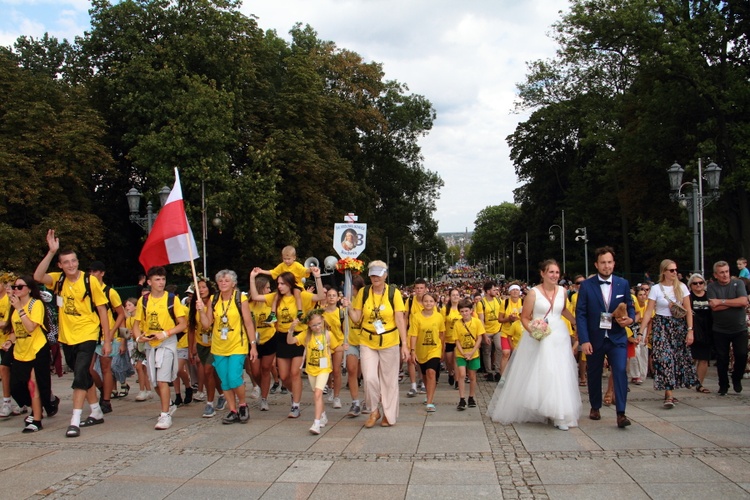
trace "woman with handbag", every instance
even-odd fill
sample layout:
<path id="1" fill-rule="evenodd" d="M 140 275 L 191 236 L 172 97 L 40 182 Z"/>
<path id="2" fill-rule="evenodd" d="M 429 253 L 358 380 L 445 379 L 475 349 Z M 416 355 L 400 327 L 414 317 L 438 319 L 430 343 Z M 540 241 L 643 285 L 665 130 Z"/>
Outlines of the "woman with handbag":
<path id="1" fill-rule="evenodd" d="M 654 389 L 665 391 L 663 407 L 670 410 L 677 401 L 673 396 L 672 391 L 680 387 L 689 388 L 697 384 L 698 380 L 689 347 L 694 342 L 693 319 L 688 288 L 678 279 L 676 262 L 665 258 L 660 265 L 660 282 L 651 288 L 646 309 L 640 330 L 653 345 Z M 652 318 L 652 311 L 657 312 Z"/>

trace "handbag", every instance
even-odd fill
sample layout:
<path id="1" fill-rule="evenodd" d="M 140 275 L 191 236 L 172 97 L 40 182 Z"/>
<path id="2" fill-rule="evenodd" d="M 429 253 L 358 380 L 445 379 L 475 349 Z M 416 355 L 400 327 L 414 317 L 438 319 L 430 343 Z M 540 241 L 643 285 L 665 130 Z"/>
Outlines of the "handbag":
<path id="1" fill-rule="evenodd" d="M 689 312 L 682 305 L 673 300 L 668 296 L 666 295 L 663 285 L 659 284 L 663 294 L 669 303 L 669 309 L 671 314 L 674 318 L 681 319 L 685 318 Z"/>

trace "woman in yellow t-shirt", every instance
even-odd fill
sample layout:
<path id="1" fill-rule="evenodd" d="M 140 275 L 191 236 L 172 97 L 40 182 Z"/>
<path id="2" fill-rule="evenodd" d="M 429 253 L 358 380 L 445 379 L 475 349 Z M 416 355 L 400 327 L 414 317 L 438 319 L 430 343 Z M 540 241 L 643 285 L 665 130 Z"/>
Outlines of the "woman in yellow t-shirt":
<path id="1" fill-rule="evenodd" d="M 201 312 L 201 324 L 206 329 L 212 324 L 211 350 L 214 368 L 221 382 L 229 412 L 222 420 L 222 424 L 245 423 L 249 420 L 249 409 L 247 405 L 243 377 L 245 361 L 248 356 L 252 363 L 257 357 L 256 334 L 249 308 L 247 296 L 237 289 L 237 274 L 230 270 L 221 270 L 216 275 L 216 281 L 219 291 L 217 295 L 212 296 L 207 304 L 198 303 L 198 308 Z M 239 401 L 239 409 L 235 396 Z"/>
<path id="2" fill-rule="evenodd" d="M 456 372 L 455 359 L 456 335 L 454 327 L 461 317 L 458 309 L 458 305 L 461 299 L 461 295 L 459 289 L 455 288 L 450 291 L 448 301 L 444 308 L 442 313 L 445 320 L 445 327 L 444 360 L 446 368 L 448 371 L 448 383 L 453 387 L 458 388 L 458 384 L 455 378 L 455 370 Z"/>
<path id="3" fill-rule="evenodd" d="M 50 347 L 43 329 L 49 329 L 49 322 L 36 281 L 30 276 L 22 276 L 16 280 L 9 298 L 13 311 L 10 320 L 12 331 L 9 336 L 11 341 L 15 343 L 13 354 L 14 358 L 11 368 L 11 394 L 20 406 L 31 406 L 33 420 L 24 427 L 23 433 L 37 432 L 42 429 L 42 413 L 43 405 L 51 414 L 51 396 Z M 56 413 L 57 405 L 54 405 L 54 413 Z"/>
<path id="4" fill-rule="evenodd" d="M 426 293 L 422 299 L 422 311 L 412 316 L 409 328 L 410 353 L 413 362 L 419 365 L 425 383 L 427 400 L 426 407 L 426 412 L 435 412 L 436 408 L 433 402 L 436 385 L 440 370 L 440 363 L 445 335 L 445 322 L 442 315 L 435 310 L 437 300 L 434 294 Z"/>
<path id="5" fill-rule="evenodd" d="M 303 320 L 309 326 L 300 333 L 295 334 L 296 328 L 300 323 L 299 319 L 295 318 L 290 325 L 287 335 L 287 344 L 304 347 L 306 354 L 306 370 L 309 382 L 314 394 L 315 417 L 313 424 L 309 430 L 312 434 L 319 435 L 322 427 L 326 425 L 328 420 L 324 410 L 323 390 L 326 386 L 332 370 L 332 348 L 333 336 L 327 326 L 321 309 L 313 309 Z"/>
<path id="6" fill-rule="evenodd" d="M 260 383 L 261 392 L 260 411 L 270 411 L 267 399 L 270 389 L 272 373 L 275 367 L 277 348 L 277 343 L 275 338 L 276 330 L 273 324 L 265 322 L 271 315 L 271 307 L 264 298 L 260 301 L 252 300 L 250 304 L 250 310 L 254 320 L 258 339 L 258 359 L 251 362 L 251 369 L 253 378 Z M 263 296 L 271 292 L 270 280 L 267 276 L 260 275 L 255 278 L 255 287 Z"/>
<path id="7" fill-rule="evenodd" d="M 340 399 L 340 391 L 342 383 L 341 371 L 344 352 L 344 335 L 342 322 L 343 312 L 338 305 L 339 300 L 338 293 L 335 288 L 326 285 L 326 296 L 325 305 L 323 311 L 323 316 L 331 334 L 331 341 L 330 346 L 332 353 L 332 388 L 329 386 L 329 402 L 331 402 L 334 409 L 340 409 L 342 406 Z"/>
<path id="8" fill-rule="evenodd" d="M 348 381 L 348 386 L 352 402 L 347 417 L 353 418 L 359 416 L 364 410 L 360 402 L 359 395 L 360 355 L 360 346 L 361 322 L 354 322 L 350 315 L 348 316 L 349 328 L 348 345 L 345 343 L 346 355 L 346 365 Z M 359 290 L 364 287 L 364 279 L 359 275 L 354 275 L 351 280 L 352 284 L 352 296 L 356 296 Z"/>

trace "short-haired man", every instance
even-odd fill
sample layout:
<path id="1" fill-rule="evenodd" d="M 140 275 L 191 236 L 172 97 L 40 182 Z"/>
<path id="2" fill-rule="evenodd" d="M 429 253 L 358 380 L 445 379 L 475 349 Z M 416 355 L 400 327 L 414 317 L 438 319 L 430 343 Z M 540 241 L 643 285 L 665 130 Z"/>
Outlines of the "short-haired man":
<path id="1" fill-rule="evenodd" d="M 80 428 L 104 423 L 102 410 L 99 404 L 93 379 L 90 372 L 90 368 L 97 345 L 101 339 L 103 356 L 107 356 L 111 353 L 112 339 L 106 308 L 107 301 L 99 281 L 80 271 L 77 255 L 73 250 L 62 250 L 58 256 L 58 266 L 63 272 L 46 273 L 52 260 L 60 248 L 60 244 L 54 230 L 50 229 L 47 234 L 48 252 L 34 271 L 34 279 L 53 290 L 57 296 L 57 305 L 59 309 L 59 341 L 62 346 L 67 365 L 73 369 L 73 414 L 66 432 L 67 437 L 80 437 Z M 91 410 L 88 418 L 81 422 L 84 399 L 88 401 Z"/>
<path id="2" fill-rule="evenodd" d="M 177 378 L 179 365 L 177 353 L 177 334 L 184 331 L 187 325 L 184 309 L 181 305 L 177 296 L 169 294 L 166 290 L 166 271 L 164 267 L 156 266 L 147 270 L 147 282 L 151 290 L 138 300 L 133 328 L 133 336 L 137 342 L 148 342 L 147 351 L 149 378 L 160 399 L 161 413 L 155 426 L 155 430 L 166 430 L 172 426 L 172 415 L 176 409 L 176 405 L 171 405 L 169 384 Z"/>
<path id="3" fill-rule="evenodd" d="M 714 344 L 717 355 L 717 367 L 719 383 L 719 395 L 724 396 L 728 393 L 729 381 L 728 373 L 729 365 L 729 353 L 731 345 L 734 355 L 734 363 L 732 373 L 732 379 L 734 391 L 739 394 L 742 390 L 742 379 L 748 356 L 748 335 L 745 310 L 748 304 L 748 296 L 746 288 L 742 281 L 731 277 L 729 265 L 726 261 L 717 261 L 713 267 L 713 273 L 716 281 L 709 283 L 707 293 L 713 321 L 712 327 Z"/>
<path id="4" fill-rule="evenodd" d="M 476 305 L 476 311 L 479 319 L 483 322 L 485 329 L 484 339 L 481 347 L 482 361 L 486 374 L 486 380 L 491 381 L 499 382 L 501 378 L 501 372 L 500 367 L 501 363 L 499 359 L 503 350 L 502 342 L 501 325 L 504 315 L 504 308 L 502 303 L 498 300 L 499 290 L 497 284 L 493 281 L 486 281 L 483 287 L 484 291 L 484 296 Z M 493 359 L 493 344 L 495 349 L 495 356 Z M 508 358 L 510 354 L 510 348 L 508 343 Z"/>

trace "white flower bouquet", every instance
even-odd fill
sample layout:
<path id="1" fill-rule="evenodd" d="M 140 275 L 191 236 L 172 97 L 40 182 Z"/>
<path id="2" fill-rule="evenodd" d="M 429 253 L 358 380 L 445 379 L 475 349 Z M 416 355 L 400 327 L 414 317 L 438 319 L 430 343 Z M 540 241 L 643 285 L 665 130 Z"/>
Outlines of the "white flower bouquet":
<path id="1" fill-rule="evenodd" d="M 536 340 L 540 341 L 546 337 L 551 334 L 551 329 L 549 325 L 545 319 L 536 319 L 529 322 L 530 335 Z"/>

